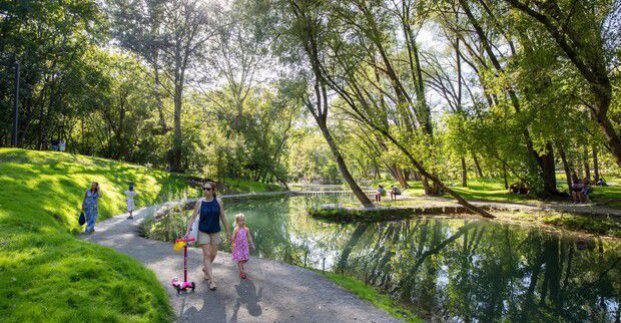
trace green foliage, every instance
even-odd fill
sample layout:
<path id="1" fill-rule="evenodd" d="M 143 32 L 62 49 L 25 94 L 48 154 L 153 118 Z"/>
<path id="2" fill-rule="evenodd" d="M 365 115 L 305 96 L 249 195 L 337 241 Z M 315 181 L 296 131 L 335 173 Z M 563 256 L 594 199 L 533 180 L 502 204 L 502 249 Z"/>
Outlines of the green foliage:
<path id="1" fill-rule="evenodd" d="M 133 165 L 108 160 L 61 153 L 28 151 L 16 149 L 0 149 L 0 186 L 7 188 L 0 191 L 0 250 L 0 314 L 7 322 L 32 321 L 93 321 L 166 322 L 172 320 L 173 314 L 168 302 L 167 294 L 154 275 L 137 262 L 112 250 L 79 240 L 71 234 L 79 231 L 77 220 L 82 198 L 91 181 L 99 181 L 102 192 L 99 208 L 99 220 L 125 212 L 124 193 L 130 183 L 135 185 L 137 193 L 136 202 L 139 207 L 195 193 L 188 190 L 185 177 Z"/>

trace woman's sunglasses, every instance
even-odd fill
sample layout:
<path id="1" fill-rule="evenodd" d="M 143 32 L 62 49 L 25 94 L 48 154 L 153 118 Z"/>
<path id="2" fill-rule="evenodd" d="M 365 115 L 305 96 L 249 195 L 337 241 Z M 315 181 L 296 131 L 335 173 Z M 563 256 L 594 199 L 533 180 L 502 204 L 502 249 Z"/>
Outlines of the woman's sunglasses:
<path id="1" fill-rule="evenodd" d="M 213 189 L 209 188 L 203 188 L 204 191 L 210 191 Z"/>

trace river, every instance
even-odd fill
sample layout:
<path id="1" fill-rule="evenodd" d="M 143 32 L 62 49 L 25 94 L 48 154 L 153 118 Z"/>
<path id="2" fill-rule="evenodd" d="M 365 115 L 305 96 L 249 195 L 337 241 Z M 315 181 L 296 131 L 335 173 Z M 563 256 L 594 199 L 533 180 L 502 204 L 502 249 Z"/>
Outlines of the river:
<path id="1" fill-rule="evenodd" d="M 426 320 L 464 322 L 520 321 L 573 322 L 579 321 L 614 322 L 620 320 L 621 262 L 621 241 L 592 239 L 546 232 L 538 229 L 469 219 L 444 219 L 423 217 L 405 221 L 376 223 L 336 224 L 313 219 L 305 213 L 308 206 L 336 202 L 337 197 L 299 197 L 294 197 L 238 202 L 227 205 L 227 216 L 231 221 L 236 213 L 244 213 L 255 238 L 255 256 L 283 261 L 296 265 L 352 275 L 387 292 Z"/>

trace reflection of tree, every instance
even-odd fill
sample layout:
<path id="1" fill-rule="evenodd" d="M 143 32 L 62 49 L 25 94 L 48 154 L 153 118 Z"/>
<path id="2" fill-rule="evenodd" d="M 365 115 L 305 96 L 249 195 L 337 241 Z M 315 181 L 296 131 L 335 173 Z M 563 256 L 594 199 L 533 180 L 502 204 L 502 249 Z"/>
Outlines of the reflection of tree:
<path id="1" fill-rule="evenodd" d="M 497 321 L 503 318 L 515 321 L 582 321 L 586 320 L 603 321 L 616 319 L 616 304 L 619 300 L 620 283 L 613 284 L 619 276 L 619 251 L 600 243 L 589 250 L 577 251 L 575 240 L 521 228 L 476 222 L 433 220 L 423 219 L 393 223 L 374 224 L 348 241 L 341 256 L 340 266 L 349 272 L 366 276 L 368 282 L 386 289 L 414 307 L 421 315 L 428 313 L 440 319 L 456 319 L 466 321 Z"/>
<path id="2" fill-rule="evenodd" d="M 540 232 L 536 230 L 476 221 L 452 220 L 438 220 L 424 217 L 407 221 L 342 225 L 318 221 L 306 216 L 306 204 L 311 203 L 331 203 L 335 199 L 320 199 L 292 198 L 242 203 L 228 206 L 231 218 L 237 211 L 246 213 L 250 227 L 254 230 L 256 243 L 261 256 L 321 268 L 321 259 L 328 259 L 328 269 L 333 268 L 359 277 L 368 283 L 383 288 L 422 315 L 438 320 L 467 321 L 613 321 L 618 320 L 621 285 L 621 250 L 618 242 L 597 240 L 585 241 Z"/>

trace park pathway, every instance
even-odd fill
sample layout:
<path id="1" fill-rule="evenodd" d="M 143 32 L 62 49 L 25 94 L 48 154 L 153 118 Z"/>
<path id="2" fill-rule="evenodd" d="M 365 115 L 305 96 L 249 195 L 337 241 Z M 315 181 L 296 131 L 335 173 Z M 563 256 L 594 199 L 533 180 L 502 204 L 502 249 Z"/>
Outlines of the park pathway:
<path id="1" fill-rule="evenodd" d="M 209 292 L 207 283 L 202 279 L 202 257 L 198 249 L 193 248 L 189 250 L 189 278 L 197 283 L 196 292 L 178 295 L 170 285 L 170 280 L 174 277 L 183 278 L 183 255 L 173 252 L 171 243 L 149 240 L 138 236 L 137 232 L 139 225 L 145 217 L 155 211 L 155 207 L 142 208 L 135 213 L 135 220 L 126 220 L 127 214 L 120 215 L 98 223 L 94 234 L 83 239 L 111 248 L 135 258 L 143 263 L 146 267 L 155 272 L 160 282 L 169 293 L 172 306 L 179 322 L 208 322 L 212 323 L 227 322 L 397 322 L 391 316 L 355 296 L 314 272 L 276 261 L 254 258 L 247 265 L 249 276 L 247 280 L 241 280 L 229 253 L 220 252 L 215 260 L 214 273 L 218 283 L 218 290 Z"/>

